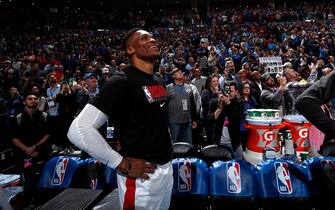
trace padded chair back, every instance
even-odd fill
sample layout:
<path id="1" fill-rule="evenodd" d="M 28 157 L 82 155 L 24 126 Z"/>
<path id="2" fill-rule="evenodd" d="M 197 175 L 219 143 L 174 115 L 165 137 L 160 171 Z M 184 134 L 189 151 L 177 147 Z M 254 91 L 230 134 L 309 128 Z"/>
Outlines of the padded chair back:
<path id="1" fill-rule="evenodd" d="M 212 209 L 235 209 L 233 210 L 242 209 L 246 209 L 246 205 L 250 209 L 258 209 L 257 201 L 258 193 L 258 188 L 255 177 L 255 167 L 251 164 L 243 160 L 231 160 L 229 161 L 217 161 L 212 164 L 210 168 L 210 194 L 212 197 Z"/>
<path id="2" fill-rule="evenodd" d="M 277 160 L 268 160 L 260 163 L 255 167 L 257 168 L 256 175 L 257 182 L 259 186 L 259 194 L 262 201 L 262 207 L 266 209 L 268 208 L 273 209 L 281 209 L 289 207 L 293 209 L 304 209 L 309 207 L 309 195 L 308 184 L 310 179 L 309 172 L 308 168 L 304 166 L 290 160 L 279 159 Z"/>
<path id="3" fill-rule="evenodd" d="M 33 205 L 39 206 L 45 203 L 60 193 L 65 189 L 70 187 L 73 182 L 75 175 L 76 171 L 81 165 L 85 164 L 85 161 L 78 157 L 60 156 L 56 156 L 49 160 L 45 165 L 41 172 L 39 180 L 35 194 L 35 197 L 33 201 Z"/>
<path id="4" fill-rule="evenodd" d="M 203 160 L 209 165 L 218 160 L 225 161 L 227 161 L 233 159 L 233 153 L 230 148 L 224 146 L 218 145 L 208 145 L 201 149 L 199 157 Z"/>
<path id="5" fill-rule="evenodd" d="M 185 209 L 186 206 L 189 209 L 203 210 L 208 208 L 208 204 L 209 184 L 208 167 L 206 163 L 200 159 L 196 158 L 177 158 L 172 161 L 173 169 L 174 182 L 171 203 L 171 209 Z"/>
<path id="6" fill-rule="evenodd" d="M 194 145 L 184 142 L 177 142 L 172 145 L 173 151 L 173 158 L 182 158 L 195 157 L 196 155 L 196 147 L 195 149 Z"/>
<path id="7" fill-rule="evenodd" d="M 78 168 L 86 162 L 77 157 L 57 156 L 48 161 L 45 165 L 40 176 L 39 182 L 38 185 L 39 188 L 68 188 L 70 185 L 72 181 L 73 176 Z"/>
<path id="8" fill-rule="evenodd" d="M 93 158 L 87 158 L 89 159 L 84 160 L 84 164 L 83 164 L 77 169 L 75 173 L 73 183 L 72 181 L 71 187 L 78 188 L 102 189 L 108 189 L 113 190 L 116 186 L 116 177 L 115 170 L 109 167 L 97 160 Z"/>

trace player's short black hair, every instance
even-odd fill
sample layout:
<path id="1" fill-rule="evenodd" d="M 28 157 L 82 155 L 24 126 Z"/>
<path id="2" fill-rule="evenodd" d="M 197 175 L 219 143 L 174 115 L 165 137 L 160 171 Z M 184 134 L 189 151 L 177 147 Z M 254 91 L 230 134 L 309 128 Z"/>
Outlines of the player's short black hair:
<path id="1" fill-rule="evenodd" d="M 137 31 L 140 30 L 144 30 L 141 28 L 137 27 L 135 28 L 134 28 L 130 30 L 123 36 L 122 43 L 122 47 L 126 52 L 127 44 L 128 40 L 131 36 L 132 35 Z"/>

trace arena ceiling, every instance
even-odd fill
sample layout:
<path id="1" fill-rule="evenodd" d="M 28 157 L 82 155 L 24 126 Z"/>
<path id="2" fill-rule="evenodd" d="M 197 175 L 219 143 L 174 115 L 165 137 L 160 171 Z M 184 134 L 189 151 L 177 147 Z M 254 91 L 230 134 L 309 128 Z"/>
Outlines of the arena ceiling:
<path id="1" fill-rule="evenodd" d="M 249 5 L 262 5 L 269 4 L 269 2 L 274 2 L 278 4 L 282 4 L 283 2 L 292 3 L 288 0 L 92 0 L 88 1 L 82 0 L 0 0 L 0 8 L 13 7 L 39 7 L 48 8 L 52 7 L 59 8 L 84 8 L 98 10 L 107 10 L 123 8 L 125 9 L 134 8 L 134 9 L 139 8 L 161 9 L 168 8 L 180 8 L 178 9 L 195 7 L 202 8 L 208 6 L 214 7 L 222 5 L 234 5 L 238 6 Z M 294 3 L 301 2 L 314 2 L 317 0 L 295 0 Z"/>
<path id="2" fill-rule="evenodd" d="M 106 6 L 115 7 L 141 6 L 141 5 L 149 7 L 154 7 L 168 5 L 190 5 L 188 6 L 195 5 L 203 5 L 208 3 L 217 4 L 223 3 L 224 4 L 237 4 L 254 3 L 256 2 L 261 3 L 261 2 L 265 3 L 271 1 L 286 1 L 284 0 L 92 0 L 88 1 L 80 0 L 0 0 L 0 5 L 15 5 L 47 7 L 53 6 L 56 7 L 67 7 L 65 6 L 71 7 L 76 6 L 74 7 L 81 6 L 83 7 L 88 6 L 97 6 L 106 7 Z"/>

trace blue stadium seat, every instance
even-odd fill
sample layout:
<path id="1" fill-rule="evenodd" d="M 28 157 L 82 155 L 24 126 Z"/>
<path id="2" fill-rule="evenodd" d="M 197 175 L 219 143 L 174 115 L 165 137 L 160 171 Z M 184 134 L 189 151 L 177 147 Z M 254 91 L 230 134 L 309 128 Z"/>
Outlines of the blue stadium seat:
<path id="1" fill-rule="evenodd" d="M 225 209 L 229 210 L 230 209 L 234 210 L 245 209 L 251 210 L 254 209 L 258 209 L 258 204 L 257 200 L 258 194 L 257 190 L 258 188 L 255 179 L 255 167 L 251 164 L 243 160 L 232 160 L 224 162 L 222 161 L 217 161 L 212 164 L 210 168 L 210 194 L 212 198 L 212 209 L 215 210 Z"/>
<path id="2" fill-rule="evenodd" d="M 44 167 L 41 173 L 40 178 L 38 185 L 39 188 L 66 188 L 70 187 L 72 180 L 76 170 L 82 165 L 86 162 L 78 157 L 75 157 L 57 156 L 48 161 Z"/>
<path id="3" fill-rule="evenodd" d="M 65 189 L 70 187 L 74 179 L 75 171 L 82 165 L 86 162 L 78 157 L 56 156 L 48 161 L 45 165 L 41 172 L 36 194 L 34 201 L 33 200 L 34 205 L 38 206 L 43 204 L 60 193 Z"/>
<path id="4" fill-rule="evenodd" d="M 115 188 L 116 188 L 116 175 L 115 170 L 109 167 L 97 160 L 93 158 L 89 158 L 84 160 L 84 164 L 80 165 L 75 172 L 73 180 L 71 187 L 76 188 L 85 188 L 96 189 L 111 190 Z"/>
<path id="5" fill-rule="evenodd" d="M 259 163 L 256 167 L 256 178 L 259 188 L 259 194 L 261 202 L 261 207 L 265 209 L 276 209 L 281 210 L 286 208 L 298 210 L 301 209 L 311 209 L 309 197 L 308 182 L 309 184 L 310 177 L 308 168 L 306 166 L 297 164 L 297 163 L 290 160 L 279 159 L 277 160 L 269 160 Z"/>
<path id="6" fill-rule="evenodd" d="M 41 205 L 67 188 L 82 188 L 100 190 L 105 190 L 103 194 L 105 194 L 111 191 L 116 188 L 116 175 L 115 170 L 101 163 L 93 158 L 82 159 L 78 157 L 61 156 L 57 156 L 48 161 L 42 171 L 38 185 L 38 190 L 36 198 L 34 203 L 37 205 Z"/>
<path id="7" fill-rule="evenodd" d="M 207 210 L 209 203 L 208 194 L 209 196 L 209 179 L 208 168 L 207 164 L 203 161 L 197 158 L 177 158 L 172 161 L 174 182 L 170 209 L 176 210 L 177 209 Z"/>

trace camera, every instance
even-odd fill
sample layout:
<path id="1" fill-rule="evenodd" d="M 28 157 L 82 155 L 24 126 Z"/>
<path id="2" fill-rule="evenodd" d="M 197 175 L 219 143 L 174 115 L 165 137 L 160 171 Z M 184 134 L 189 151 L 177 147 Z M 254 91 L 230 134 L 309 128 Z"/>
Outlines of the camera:
<path id="1" fill-rule="evenodd" d="M 225 86 L 223 92 L 224 95 L 229 96 L 230 92 L 230 86 Z"/>

